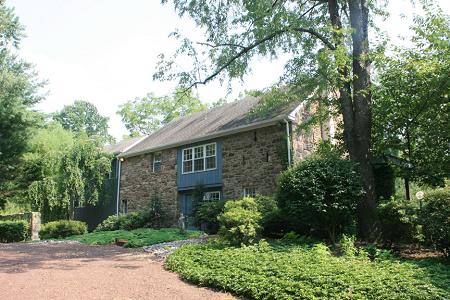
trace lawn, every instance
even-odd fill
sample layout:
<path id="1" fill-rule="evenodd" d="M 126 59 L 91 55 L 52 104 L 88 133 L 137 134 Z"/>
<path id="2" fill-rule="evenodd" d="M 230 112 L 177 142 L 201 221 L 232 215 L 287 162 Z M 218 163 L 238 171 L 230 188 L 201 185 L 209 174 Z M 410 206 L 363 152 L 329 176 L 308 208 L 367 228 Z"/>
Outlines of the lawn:
<path id="1" fill-rule="evenodd" d="M 123 246 L 131 248 L 146 246 L 159 243 L 186 239 L 200 236 L 200 231 L 187 231 L 183 233 L 177 228 L 168 228 L 158 229 L 142 228 L 129 231 L 124 230 L 108 231 L 101 231 L 83 234 L 66 238 L 68 240 L 75 240 L 86 244 L 95 245 L 105 245 L 114 243 L 116 238 L 128 240 L 128 243 Z"/>
<path id="2" fill-rule="evenodd" d="M 166 260 L 166 268 L 179 273 L 183 279 L 199 285 L 222 289 L 244 297 L 256 299 L 450 299 L 450 266 L 436 261 L 425 260 L 421 261 L 403 260 L 392 258 L 378 259 L 371 261 L 367 258 L 333 257 L 324 245 L 292 245 L 276 242 L 269 244 L 265 243 L 255 246 L 237 248 L 211 243 L 199 245 L 188 245 L 180 248 Z"/>

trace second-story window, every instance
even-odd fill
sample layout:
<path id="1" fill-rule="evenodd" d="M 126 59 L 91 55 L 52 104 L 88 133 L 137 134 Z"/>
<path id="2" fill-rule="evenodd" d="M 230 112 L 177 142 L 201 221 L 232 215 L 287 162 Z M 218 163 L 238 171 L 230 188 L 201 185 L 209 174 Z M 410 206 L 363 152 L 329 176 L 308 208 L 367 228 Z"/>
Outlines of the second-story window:
<path id="1" fill-rule="evenodd" d="M 216 168 L 216 143 L 207 144 L 188 148 L 183 149 L 182 154 L 182 173 L 187 173 L 198 172 L 208 170 L 212 170 Z"/>
<path id="2" fill-rule="evenodd" d="M 161 152 L 156 152 L 158 153 L 154 153 L 153 158 L 153 172 L 160 172 L 161 170 L 162 160 L 162 156 Z"/>

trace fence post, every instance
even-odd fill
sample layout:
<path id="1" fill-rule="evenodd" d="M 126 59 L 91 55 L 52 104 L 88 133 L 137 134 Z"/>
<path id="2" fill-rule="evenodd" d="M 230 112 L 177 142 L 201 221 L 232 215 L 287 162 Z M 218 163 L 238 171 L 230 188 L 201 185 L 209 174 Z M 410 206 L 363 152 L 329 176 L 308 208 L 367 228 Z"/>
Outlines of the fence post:
<path id="1" fill-rule="evenodd" d="M 31 212 L 30 214 L 30 218 L 29 222 L 30 226 L 30 236 L 31 240 L 39 240 L 39 234 L 41 222 L 40 212 Z"/>

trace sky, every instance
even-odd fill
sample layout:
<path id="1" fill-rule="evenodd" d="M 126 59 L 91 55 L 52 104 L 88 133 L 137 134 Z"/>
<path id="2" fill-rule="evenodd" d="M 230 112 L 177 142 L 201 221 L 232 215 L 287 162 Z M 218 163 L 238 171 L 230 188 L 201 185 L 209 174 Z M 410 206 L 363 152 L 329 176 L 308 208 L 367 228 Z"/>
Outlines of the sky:
<path id="1" fill-rule="evenodd" d="M 48 113 L 57 111 L 77 100 L 84 100 L 93 103 L 102 115 L 109 117 L 109 132 L 119 141 L 127 132 L 117 113 L 119 106 L 129 100 L 144 96 L 150 91 L 159 96 L 170 94 L 174 89 L 177 83 L 153 81 L 152 76 L 155 70 L 158 54 L 163 53 L 168 57 L 176 51 L 178 42 L 167 36 L 177 28 L 195 41 L 204 41 L 201 31 L 187 18 L 180 19 L 170 4 L 162 5 L 160 0 L 23 0 L 6 0 L 6 5 L 14 7 L 15 11 L 25 28 L 26 38 L 21 42 L 19 55 L 27 61 L 34 64 L 40 78 L 48 81 L 45 90 L 47 97 L 37 106 L 38 110 Z M 282 57 L 276 61 L 260 58 L 253 60 L 252 71 L 242 82 L 236 80 L 232 85 L 232 93 L 227 96 L 227 88 L 216 82 L 198 88 L 197 93 L 202 101 L 211 103 L 225 97 L 233 101 L 243 90 L 262 89 L 276 82 L 283 71 L 283 63 L 287 57 Z M 378 25 L 399 43 L 398 35 L 408 36 L 412 15 L 418 8 L 412 6 L 410 0 L 391 0 L 389 5 L 390 17 Z M 438 0 L 445 13 L 450 13 L 450 0 Z"/>

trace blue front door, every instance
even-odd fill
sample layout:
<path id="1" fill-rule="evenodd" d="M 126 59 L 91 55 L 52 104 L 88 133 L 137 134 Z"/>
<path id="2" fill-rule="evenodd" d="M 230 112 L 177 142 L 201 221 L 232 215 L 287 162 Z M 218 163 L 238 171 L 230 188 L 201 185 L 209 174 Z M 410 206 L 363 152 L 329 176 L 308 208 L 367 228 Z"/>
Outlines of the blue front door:
<path id="1" fill-rule="evenodd" d="M 193 199 L 192 194 L 187 193 L 183 195 L 183 199 L 182 212 L 185 218 L 185 223 L 187 228 L 190 229 L 195 229 L 194 223 L 193 220 Z"/>

